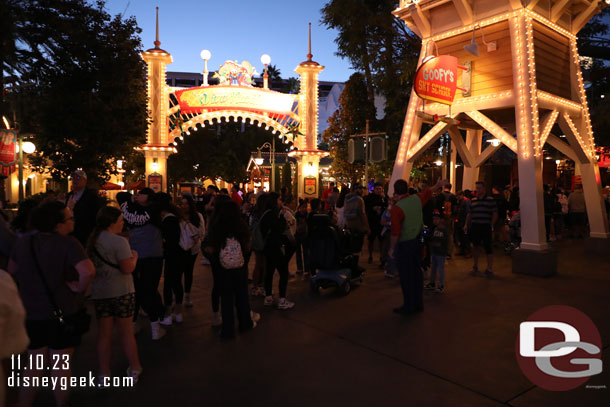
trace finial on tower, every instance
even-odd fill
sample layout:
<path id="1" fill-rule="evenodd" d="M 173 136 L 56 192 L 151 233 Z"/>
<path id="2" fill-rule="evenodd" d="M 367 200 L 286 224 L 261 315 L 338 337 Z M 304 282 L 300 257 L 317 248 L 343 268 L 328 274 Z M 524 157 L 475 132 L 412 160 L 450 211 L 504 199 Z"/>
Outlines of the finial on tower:
<path id="1" fill-rule="evenodd" d="M 159 7 L 156 7 L 156 39 L 154 42 L 156 50 L 157 49 L 159 49 L 161 44 L 161 43 L 159 40 L 159 20 L 158 13 Z"/>
<path id="2" fill-rule="evenodd" d="M 311 52 L 311 22 L 309 22 L 309 44 L 307 57 L 307 61 L 312 61 L 312 58 L 313 56 Z"/>

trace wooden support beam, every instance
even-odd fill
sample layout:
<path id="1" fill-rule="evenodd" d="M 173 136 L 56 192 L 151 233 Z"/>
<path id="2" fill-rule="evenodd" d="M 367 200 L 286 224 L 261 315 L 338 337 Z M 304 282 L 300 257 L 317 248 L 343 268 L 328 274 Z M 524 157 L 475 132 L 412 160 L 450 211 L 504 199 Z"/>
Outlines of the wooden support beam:
<path id="1" fill-rule="evenodd" d="M 570 145 L 573 149 L 578 159 L 577 162 L 584 163 L 589 163 L 589 158 L 587 155 L 587 147 L 581 137 L 578 133 L 574 124 L 570 118 L 567 114 L 563 113 L 560 117 L 559 123 L 560 127 L 564 133 Z"/>
<path id="2" fill-rule="evenodd" d="M 468 25 L 472 24 L 473 20 L 473 13 L 471 5 L 468 0 L 452 0 L 453 3 L 461 20 L 464 25 Z"/>
<path id="3" fill-rule="evenodd" d="M 533 10 L 536 5 L 538 4 L 539 0 L 530 0 L 530 1 L 527 6 L 527 9 L 532 10 Z"/>
<path id="4" fill-rule="evenodd" d="M 450 126 L 448 130 L 451 140 L 462 160 L 466 166 L 471 167 L 474 165 L 474 158 L 466 145 L 458 128 L 454 126 Z"/>
<path id="5" fill-rule="evenodd" d="M 439 122 L 422 137 L 407 153 L 407 161 L 414 161 L 417 157 L 434 143 L 446 129 L 450 125 L 444 122 Z"/>
<path id="6" fill-rule="evenodd" d="M 546 142 L 552 146 L 560 152 L 573 161 L 578 162 L 580 161 L 580 159 L 573 149 L 566 143 L 559 138 L 552 134 L 549 135 Z"/>
<path id="7" fill-rule="evenodd" d="M 577 34 L 588 22 L 593 16 L 599 12 L 599 6 L 600 0 L 592 0 L 588 7 L 574 18 L 573 17 L 571 30 L 573 34 Z"/>
<path id="8" fill-rule="evenodd" d="M 556 121 L 559 115 L 559 111 L 556 109 L 551 112 L 547 114 L 543 122 L 542 128 L 542 132 L 540 133 L 539 140 L 539 145 L 540 149 L 542 149 L 552 129 L 552 128 Z"/>
<path id="9" fill-rule="evenodd" d="M 431 27 L 428 19 L 425 15 L 419 4 L 414 4 L 412 14 L 413 19 L 419 30 L 422 35 L 422 38 L 428 38 L 431 34 Z"/>
<path id="10" fill-rule="evenodd" d="M 517 10 L 523 8 L 523 6 L 521 2 L 521 0 L 508 0 L 509 5 L 512 10 Z"/>
<path id="11" fill-rule="evenodd" d="M 571 4 L 571 0 L 559 0 L 552 6 L 551 11 L 551 16 L 550 20 L 555 23 L 558 21 Z"/>
<path id="12" fill-rule="evenodd" d="M 498 150 L 502 147 L 502 144 L 500 144 L 496 146 L 492 145 L 487 146 L 476 159 L 474 164 L 476 167 L 480 167 L 482 165 Z"/>
<path id="13" fill-rule="evenodd" d="M 505 145 L 510 148 L 513 152 L 517 153 L 517 140 L 500 127 L 499 125 L 480 112 L 478 111 L 473 111 L 469 112 L 464 112 L 469 116 L 485 129 L 501 141 Z"/>

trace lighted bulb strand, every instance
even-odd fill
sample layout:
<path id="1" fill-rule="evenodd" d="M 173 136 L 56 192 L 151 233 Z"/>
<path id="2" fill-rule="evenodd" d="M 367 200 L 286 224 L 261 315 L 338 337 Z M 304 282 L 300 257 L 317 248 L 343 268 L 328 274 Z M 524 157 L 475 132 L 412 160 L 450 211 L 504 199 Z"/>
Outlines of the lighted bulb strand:
<path id="1" fill-rule="evenodd" d="M 515 139 L 513 138 L 496 123 L 478 111 L 473 111 L 465 113 L 469 116 L 498 139 L 505 145 L 513 151 L 517 151 L 517 144 Z"/>
<path id="2" fill-rule="evenodd" d="M 537 87 L 535 63 L 535 57 L 533 35 L 533 26 L 531 17 L 526 14 L 525 21 L 527 25 L 526 28 L 526 44 L 528 55 L 529 76 L 530 96 L 530 108 L 532 120 L 532 133 L 534 144 L 535 155 L 540 157 L 542 147 L 540 143 L 539 130 L 539 116 L 537 96 Z"/>
<path id="3" fill-rule="evenodd" d="M 574 69 L 576 69 L 577 78 L 580 96 L 580 101 L 582 105 L 587 135 L 587 151 L 590 158 L 595 157 L 595 151 L 594 138 L 590 118 L 586 94 L 581 70 L 578 50 L 576 40 L 572 40 L 571 43 L 572 52 L 574 59 Z"/>
<path id="4" fill-rule="evenodd" d="M 519 121 L 520 129 L 518 132 L 519 141 L 518 146 L 519 153 L 522 158 L 526 159 L 530 157 L 529 146 L 529 133 L 527 124 L 530 119 L 525 110 L 526 101 L 525 90 L 525 77 L 523 65 L 523 59 L 521 54 L 523 50 L 523 45 L 521 37 L 521 21 L 522 17 L 519 15 L 513 19 L 513 32 L 515 40 L 515 50 L 517 74 L 518 96 L 519 107 L 515 106 L 515 110 L 519 109 Z"/>

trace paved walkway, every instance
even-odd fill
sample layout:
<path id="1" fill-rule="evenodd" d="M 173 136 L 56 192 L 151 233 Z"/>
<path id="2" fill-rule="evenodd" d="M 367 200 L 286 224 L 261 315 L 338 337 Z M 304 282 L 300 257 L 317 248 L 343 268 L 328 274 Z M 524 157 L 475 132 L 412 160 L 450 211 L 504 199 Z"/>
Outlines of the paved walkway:
<path id="1" fill-rule="evenodd" d="M 72 394 L 74 406 L 331 406 L 389 406 L 393 405 L 436 406 L 585 406 L 610 405 L 610 360 L 607 353 L 610 336 L 610 266 L 607 261 L 584 254 L 584 241 L 562 241 L 555 245 L 559 252 L 559 275 L 546 279 L 512 274 L 510 258 L 498 252 L 496 266 L 497 277 L 492 280 L 468 275 L 469 261 L 461 258 L 448 261 L 446 289 L 444 294 L 426 293 L 424 313 L 404 318 L 391 312 L 400 302 L 400 290 L 397 280 L 387 279 L 375 266 L 368 266 L 364 283 L 346 297 L 339 298 L 327 292 L 318 297 L 310 296 L 308 280 L 294 278 L 289 285 L 289 297 L 297 303 L 293 310 L 285 311 L 264 308 L 260 298 L 252 300 L 253 309 L 263 314 L 258 328 L 229 342 L 221 342 L 211 327 L 210 293 L 211 279 L 209 268 L 198 265 L 195 272 L 194 307 L 186 311 L 184 324 L 170 328 L 167 336 L 158 342 L 152 342 L 147 329 L 137 337 L 144 371 L 138 386 L 128 390 L 77 390 Z M 515 360 L 515 345 L 519 323 L 539 308 L 555 304 L 570 305 L 583 311 L 595 322 L 602 336 L 605 372 L 590 379 L 589 385 L 608 386 L 600 390 L 581 388 L 567 392 L 548 392 L 534 386 L 522 374 Z M 95 330 L 91 330 L 74 358 L 75 375 L 83 375 L 96 368 L 94 341 Z M 127 366 L 115 340 L 112 371 L 119 376 Z"/>

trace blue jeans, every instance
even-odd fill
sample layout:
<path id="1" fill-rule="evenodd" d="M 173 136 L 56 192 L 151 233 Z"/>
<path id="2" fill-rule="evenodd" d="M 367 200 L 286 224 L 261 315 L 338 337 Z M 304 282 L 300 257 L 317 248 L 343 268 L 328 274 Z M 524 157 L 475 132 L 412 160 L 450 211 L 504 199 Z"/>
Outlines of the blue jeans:
<path id="1" fill-rule="evenodd" d="M 431 255 L 431 272 L 430 283 L 435 285 L 437 269 L 440 275 L 439 278 L 439 286 L 444 286 L 444 269 L 446 256 L 442 255 Z"/>
<path id="2" fill-rule="evenodd" d="M 422 245 L 418 238 L 410 240 L 400 241 L 396 244 L 394 255 L 398 268 L 404 303 L 402 307 L 404 311 L 416 311 L 423 310 L 423 276 L 421 268 Z"/>

